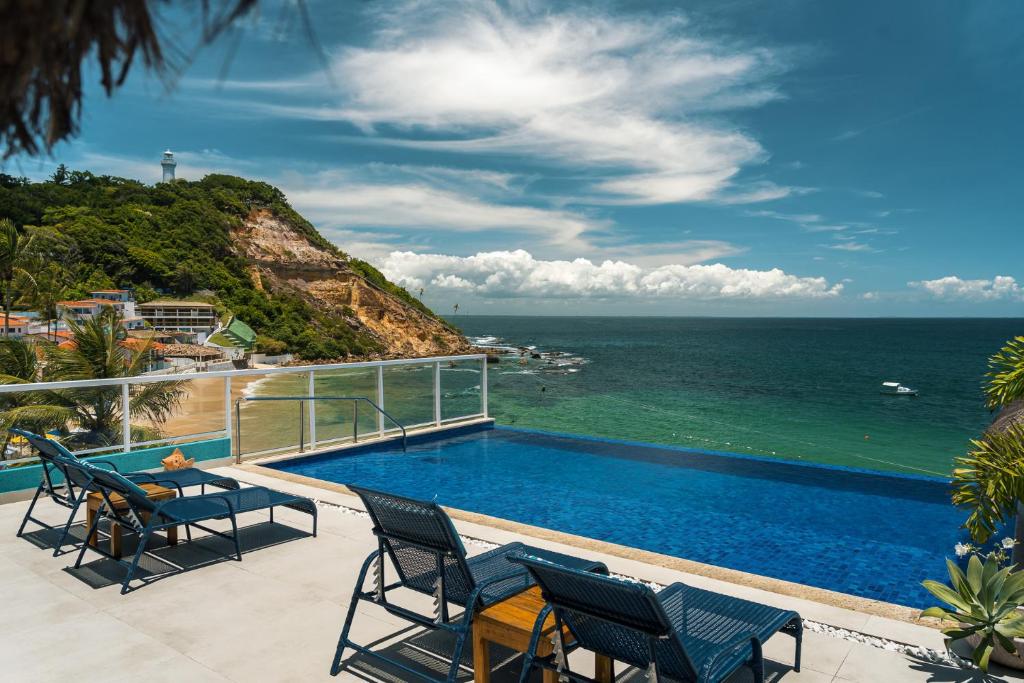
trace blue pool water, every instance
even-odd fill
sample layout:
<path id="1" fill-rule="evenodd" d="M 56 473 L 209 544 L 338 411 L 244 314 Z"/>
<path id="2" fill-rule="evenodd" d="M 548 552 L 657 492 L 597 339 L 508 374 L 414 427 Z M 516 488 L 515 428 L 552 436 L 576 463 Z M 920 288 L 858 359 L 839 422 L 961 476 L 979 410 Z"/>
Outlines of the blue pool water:
<path id="1" fill-rule="evenodd" d="M 371 449 L 303 458 L 271 465 L 277 469 L 337 483 L 352 483 L 439 502 L 443 505 L 760 575 L 914 607 L 928 606 L 934 602 L 919 585 L 924 578 L 945 578 L 944 559 L 962 537 L 963 514 L 950 505 L 948 483 L 943 480 L 587 438 L 499 427 L 410 444 L 409 448 Z"/>

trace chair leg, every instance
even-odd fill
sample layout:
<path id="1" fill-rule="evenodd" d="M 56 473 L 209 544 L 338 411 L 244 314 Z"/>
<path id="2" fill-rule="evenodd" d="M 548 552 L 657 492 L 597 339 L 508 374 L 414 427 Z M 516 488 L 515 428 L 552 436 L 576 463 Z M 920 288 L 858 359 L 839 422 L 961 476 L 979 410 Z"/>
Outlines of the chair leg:
<path id="1" fill-rule="evenodd" d="M 148 524 L 138 536 L 138 546 L 130 566 L 122 584 L 121 595 L 126 594 L 130 589 L 130 584 L 142 555 L 144 552 L 152 532 Z"/>
<path id="2" fill-rule="evenodd" d="M 543 625 L 552 609 L 549 605 L 546 605 L 537 616 L 526 653 L 525 653 L 522 671 L 519 679 L 520 683 L 527 683 L 532 672 L 535 667 L 535 655 L 539 641 Z"/>
<path id="3" fill-rule="evenodd" d="M 98 533 L 98 529 L 99 523 L 103 515 L 98 513 L 94 517 L 92 524 L 87 529 L 85 538 L 82 544 L 75 562 L 74 567 L 76 569 L 80 567 L 86 551 L 90 546 L 90 539 L 92 539 L 94 534 Z"/>
<path id="4" fill-rule="evenodd" d="M 330 671 L 330 676 L 337 676 L 341 669 L 341 662 L 345 648 L 349 643 L 349 635 L 362 589 L 368 569 L 377 556 L 376 551 L 364 562 L 359 575 L 347 610 L 347 614 L 332 663 Z"/>
<path id="5" fill-rule="evenodd" d="M 187 524 L 185 526 L 185 530 L 187 541 L 190 542 L 192 541 L 191 530 L 190 531 L 191 525 Z"/>
<path id="6" fill-rule="evenodd" d="M 237 561 L 241 562 L 242 558 L 238 536 L 238 530 L 235 516 L 232 512 L 230 516 L 230 520 L 232 524 L 232 530 L 233 532 L 232 536 L 234 543 Z"/>
<path id="7" fill-rule="evenodd" d="M 755 640 L 752 643 L 752 655 L 751 668 L 753 675 L 754 683 L 764 683 L 764 665 L 762 649 L 759 641 Z"/>
<path id="8" fill-rule="evenodd" d="M 31 514 L 38 499 L 44 489 L 44 484 L 40 482 L 32 499 L 29 507 L 16 534 L 17 537 L 21 537 L 28 522 L 31 518 Z"/>
<path id="9" fill-rule="evenodd" d="M 272 525 L 274 522 L 274 508 L 272 505 L 269 509 L 269 520 Z"/>
<path id="10" fill-rule="evenodd" d="M 75 500 L 68 518 L 62 530 L 62 533 L 55 546 L 53 556 L 56 557 L 60 554 L 60 550 L 63 546 L 70 532 L 70 529 L 74 522 L 74 519 L 81 504 L 89 492 L 82 488 L 81 494 Z"/>
<path id="11" fill-rule="evenodd" d="M 798 673 L 800 672 L 801 665 L 802 643 L 803 628 L 802 623 L 803 622 L 798 619 L 796 623 L 796 629 L 795 638 L 796 642 L 795 651 L 795 660 L 794 671 Z"/>
<path id="12" fill-rule="evenodd" d="M 452 657 L 452 661 L 447 678 L 447 683 L 455 683 L 457 679 L 464 647 L 470 631 L 474 609 L 472 602 L 462 616 L 462 622 L 461 629 L 457 637 Z"/>
<path id="13" fill-rule="evenodd" d="M 313 530 L 312 534 L 314 538 L 317 536 L 318 512 L 314 506 L 312 515 L 313 519 Z"/>

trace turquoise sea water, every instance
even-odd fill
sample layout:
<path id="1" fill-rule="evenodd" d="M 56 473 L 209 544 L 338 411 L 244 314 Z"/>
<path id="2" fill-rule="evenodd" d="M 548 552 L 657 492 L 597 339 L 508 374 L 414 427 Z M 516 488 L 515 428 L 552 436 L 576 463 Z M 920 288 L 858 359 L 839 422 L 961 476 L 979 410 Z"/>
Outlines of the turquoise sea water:
<path id="1" fill-rule="evenodd" d="M 906 472 L 948 475 L 952 461 L 991 420 L 980 391 L 988 359 L 1009 337 L 1024 333 L 1024 319 L 753 319 L 677 318 L 517 317 L 458 316 L 451 320 L 473 339 L 491 345 L 532 348 L 541 358 L 526 357 L 524 366 L 514 351 L 490 369 L 490 407 L 499 424 L 667 444 Z M 881 396 L 880 382 L 894 379 L 921 391 L 918 398 Z"/>

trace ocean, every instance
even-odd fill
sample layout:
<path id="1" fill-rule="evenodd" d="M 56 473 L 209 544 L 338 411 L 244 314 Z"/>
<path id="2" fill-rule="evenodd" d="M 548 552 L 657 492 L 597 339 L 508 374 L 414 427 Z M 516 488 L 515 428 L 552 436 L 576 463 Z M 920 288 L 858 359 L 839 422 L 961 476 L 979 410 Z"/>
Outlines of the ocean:
<path id="1" fill-rule="evenodd" d="M 499 362 L 489 365 L 489 406 L 498 424 L 651 443 L 902 472 L 947 476 L 954 461 L 992 420 L 981 392 L 988 359 L 1013 335 L 1024 334 L 1024 319 L 808 319 L 460 316 L 450 319 L 474 342 L 504 350 Z M 425 368 L 387 368 L 385 378 L 388 410 L 407 425 L 432 419 L 432 373 Z M 298 443 L 296 404 L 263 403 L 248 405 L 243 412 L 243 450 L 248 451 Z M 478 370 L 461 366 L 442 370 L 443 417 L 475 412 L 479 405 Z M 373 371 L 353 370 L 317 374 L 316 395 L 376 396 Z M 318 440 L 351 434 L 351 403 L 317 402 Z M 257 395 L 300 395 L 308 392 L 306 376 L 269 378 L 248 391 Z M 921 392 L 914 398 L 881 395 L 882 381 L 898 381 Z M 376 418 L 367 409 L 359 415 L 359 433 L 373 432 Z"/>
<path id="2" fill-rule="evenodd" d="M 1024 334 L 1023 319 L 771 319 L 591 317 L 510 317 L 460 316 L 451 320 L 478 344 L 530 349 L 522 366 L 518 350 L 506 355 L 489 371 L 490 408 L 498 423 L 546 430 L 901 472 L 948 475 L 953 462 L 992 420 L 981 391 L 989 357 L 1014 335 Z M 883 396 L 879 385 L 890 379 L 920 390 L 916 398 Z"/>

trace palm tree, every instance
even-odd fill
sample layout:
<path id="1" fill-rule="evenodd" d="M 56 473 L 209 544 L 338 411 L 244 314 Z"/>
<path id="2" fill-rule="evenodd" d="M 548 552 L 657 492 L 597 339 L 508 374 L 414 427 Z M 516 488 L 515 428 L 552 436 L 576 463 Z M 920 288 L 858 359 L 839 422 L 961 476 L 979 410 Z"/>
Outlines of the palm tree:
<path id="1" fill-rule="evenodd" d="M 49 263 L 37 269 L 30 283 L 29 293 L 27 297 L 29 304 L 46 318 L 47 328 L 47 338 L 49 339 L 51 323 L 57 316 L 56 304 L 67 295 L 67 272 L 56 263 Z"/>
<path id="2" fill-rule="evenodd" d="M 31 238 L 22 236 L 9 218 L 1 218 L 0 223 L 0 283 L 3 287 L 4 326 L 3 331 L 3 337 L 9 337 L 9 319 L 12 300 L 14 279 L 18 276 L 32 278 L 21 265 Z"/>
<path id="3" fill-rule="evenodd" d="M 20 426 L 42 432 L 64 425 L 70 416 L 69 412 L 61 408 L 46 405 L 48 396 L 43 395 L 49 392 L 19 392 L 0 394 L 0 427 L 3 431 L 3 444 L 0 452 L 5 454 L 10 437 L 8 429 L 14 426 Z M 43 366 L 38 349 L 34 344 L 18 338 L 2 337 L 0 341 L 0 384 L 4 385 L 33 383 L 41 379 Z"/>
<path id="4" fill-rule="evenodd" d="M 68 322 L 72 335 L 66 346 L 37 347 L 21 340 L 7 338 L 0 340 L 0 383 L 8 384 L 38 381 L 68 381 L 137 376 L 145 370 L 152 343 L 151 339 L 130 349 L 123 343 L 126 335 L 120 315 L 109 306 L 99 315 L 82 323 Z M 120 386 L 3 394 L 5 403 L 0 403 L 0 429 L 21 426 L 37 431 L 78 429 L 68 438 L 69 444 L 104 446 L 119 443 L 125 413 Z M 137 385 L 130 396 L 127 412 L 133 441 L 160 437 L 159 427 L 175 410 L 186 393 L 181 382 L 156 382 Z"/>
<path id="5" fill-rule="evenodd" d="M 133 440 L 159 437 L 159 427 L 175 411 L 186 392 L 182 382 L 168 381 L 135 385 L 127 407 L 122 404 L 121 388 L 117 386 L 55 391 L 59 405 L 74 413 L 70 421 L 82 430 L 75 440 L 95 445 L 109 445 L 119 443 L 124 417 L 130 420 Z M 66 347 L 57 346 L 49 347 L 46 354 L 46 379 L 53 381 L 83 380 L 139 376 L 146 370 L 153 341 L 148 339 L 130 348 L 122 342 L 127 338 L 121 315 L 108 306 L 99 315 L 79 323 L 71 320 L 67 322 L 72 337 Z"/>
<path id="6" fill-rule="evenodd" d="M 970 511 L 965 525 L 976 542 L 985 543 L 1006 523 L 1016 515 L 1015 541 L 1012 558 L 1017 567 L 1024 569 L 1024 335 L 1010 340 L 997 354 L 990 358 L 990 371 L 985 389 L 989 408 L 1000 410 L 993 423 L 980 439 L 972 441 L 972 450 L 964 457 L 958 458 L 954 472 L 953 503 Z"/>

